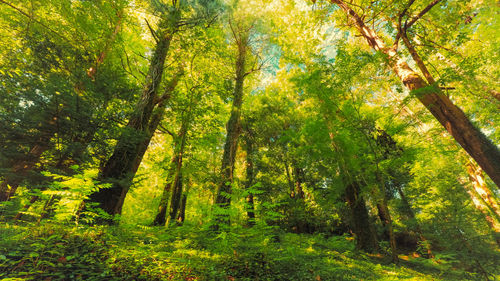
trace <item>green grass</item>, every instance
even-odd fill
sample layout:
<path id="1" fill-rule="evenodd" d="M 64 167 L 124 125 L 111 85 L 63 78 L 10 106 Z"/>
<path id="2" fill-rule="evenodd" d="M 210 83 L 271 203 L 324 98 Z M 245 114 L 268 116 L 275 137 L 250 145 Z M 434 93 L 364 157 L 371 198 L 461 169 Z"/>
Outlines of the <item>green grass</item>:
<path id="1" fill-rule="evenodd" d="M 438 262 L 421 258 L 404 260 L 397 266 L 390 263 L 388 257 L 356 251 L 351 238 L 343 236 L 324 237 L 320 235 L 302 235 L 286 233 L 272 227 L 258 226 L 251 229 L 237 228 L 216 235 L 207 229 L 187 225 L 168 229 L 160 227 L 80 227 L 49 224 L 38 226 L 19 226 L 4 224 L 0 226 L 0 280 L 476 280 L 484 280 L 483 276 L 455 268 L 453 263 L 442 260 Z"/>

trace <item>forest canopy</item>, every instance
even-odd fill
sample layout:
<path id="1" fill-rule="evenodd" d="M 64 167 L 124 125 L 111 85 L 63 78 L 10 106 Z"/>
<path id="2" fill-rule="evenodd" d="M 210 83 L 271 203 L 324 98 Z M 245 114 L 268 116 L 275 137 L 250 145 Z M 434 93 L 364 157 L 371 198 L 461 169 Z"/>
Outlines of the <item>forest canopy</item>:
<path id="1" fill-rule="evenodd" d="M 0 279 L 5 280 L 493 280 L 500 277 L 500 6 L 497 0 L 312 0 L 0 0 Z"/>

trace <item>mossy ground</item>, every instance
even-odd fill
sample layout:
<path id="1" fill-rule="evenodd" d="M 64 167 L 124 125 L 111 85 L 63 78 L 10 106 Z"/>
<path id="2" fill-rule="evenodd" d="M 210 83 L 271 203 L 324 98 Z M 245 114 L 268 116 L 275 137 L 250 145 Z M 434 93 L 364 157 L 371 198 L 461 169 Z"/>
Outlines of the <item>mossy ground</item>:
<path id="1" fill-rule="evenodd" d="M 389 258 L 383 255 L 371 255 L 356 250 L 351 237 L 296 234 L 282 232 L 278 229 L 264 226 L 257 226 L 253 228 L 238 228 L 215 234 L 206 229 L 188 225 L 170 228 L 148 227 L 90 227 L 49 224 L 34 226 L 17 226 L 3 223 L 0 228 L 0 280 L 7 280 L 476 280 L 485 280 L 481 274 L 457 268 L 457 262 L 444 259 L 434 260 L 404 255 L 399 265 L 391 264 Z"/>

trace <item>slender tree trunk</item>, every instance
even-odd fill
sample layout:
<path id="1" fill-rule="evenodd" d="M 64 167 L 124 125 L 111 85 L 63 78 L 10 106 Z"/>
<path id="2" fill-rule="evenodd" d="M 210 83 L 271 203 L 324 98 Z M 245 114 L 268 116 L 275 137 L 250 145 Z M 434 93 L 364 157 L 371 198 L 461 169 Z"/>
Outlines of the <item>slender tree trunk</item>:
<path id="1" fill-rule="evenodd" d="M 343 10 L 353 22 L 362 35 L 373 49 L 381 52 L 387 56 L 389 64 L 395 73 L 409 90 L 413 91 L 419 100 L 454 138 L 481 167 L 490 177 L 499 188 L 500 186 L 500 150 L 478 129 L 474 126 L 460 108 L 459 108 L 445 95 L 441 91 L 438 87 L 429 81 L 431 86 L 415 71 L 411 68 L 405 60 L 396 52 L 396 46 L 392 48 L 387 48 L 384 43 L 377 34 L 364 23 L 363 19 L 342 0 L 330 0 Z M 411 44 L 408 44 L 409 51 L 418 66 L 422 69 L 423 62 L 415 51 L 412 51 Z M 423 71 L 424 75 L 428 75 Z"/>
<path id="2" fill-rule="evenodd" d="M 293 170 L 294 171 L 295 181 L 295 198 L 298 199 L 303 199 L 305 198 L 305 194 L 302 187 L 303 181 L 304 183 L 303 169 L 297 166 L 295 162 L 295 166 Z"/>
<path id="3" fill-rule="evenodd" d="M 241 108 L 243 100 L 243 88 L 244 80 L 246 75 L 245 71 L 248 39 L 248 34 L 242 34 L 239 30 L 238 32 L 240 37 L 236 38 L 238 50 L 236 65 L 236 72 L 235 85 L 233 93 L 233 103 L 230 117 L 226 125 L 226 138 L 221 165 L 220 178 L 215 196 L 215 204 L 220 208 L 229 209 L 232 190 L 233 174 L 235 159 L 240 131 L 240 124 Z M 224 224 L 229 225 L 229 215 L 227 212 L 216 214 L 216 220 L 214 225 L 214 229 L 218 230 L 220 224 Z"/>
<path id="4" fill-rule="evenodd" d="M 155 106 L 158 102 L 158 91 L 162 78 L 164 67 L 164 63 L 169 49 L 173 34 L 166 25 L 170 19 L 163 19 L 160 24 L 161 34 L 158 39 L 156 47 L 152 57 L 146 82 L 144 86 L 141 99 L 138 104 L 134 113 L 131 117 L 127 125 L 125 132 L 121 135 L 113 153 L 103 167 L 99 175 L 99 179 L 103 182 L 112 185 L 108 188 L 104 188 L 90 195 L 88 202 L 97 203 L 97 206 L 110 215 L 120 214 L 123 206 L 124 200 L 140 163 L 145 152 L 148 144 L 154 133 L 151 127 L 151 120 Z M 107 219 L 102 222 L 113 223 L 112 220 Z M 179 17 L 175 13 L 174 16 Z"/>
<path id="5" fill-rule="evenodd" d="M 246 206 L 245 206 L 248 218 L 248 225 L 251 226 L 255 225 L 255 214 L 254 197 L 253 193 L 249 191 L 253 185 L 255 175 L 254 174 L 254 164 L 253 160 L 254 156 L 254 149 L 253 138 L 252 133 L 247 130 L 245 138 L 246 158 L 246 178 L 245 187 L 248 193 L 246 197 Z"/>
<path id="6" fill-rule="evenodd" d="M 188 129 L 189 129 L 191 107 L 187 117 L 183 119 L 179 133 L 173 137 L 174 139 L 174 154 L 171 161 L 168 178 L 164 188 L 161 200 L 159 205 L 158 212 L 153 223 L 155 225 L 165 225 L 167 218 L 166 214 L 169 209 L 169 221 L 175 220 L 179 211 L 180 201 L 182 197 L 182 176 L 181 172 L 182 168 L 182 162 Z"/>
<path id="7" fill-rule="evenodd" d="M 295 190 L 294 185 L 292 180 L 290 171 L 289 170 L 289 166 L 287 160 L 286 162 L 286 158 L 284 158 L 285 171 L 286 171 L 288 186 L 289 184 L 289 192 L 290 198 L 294 198 L 295 196 Z"/>
<path id="8" fill-rule="evenodd" d="M 188 179 L 186 188 L 182 195 L 182 198 L 180 203 L 179 212 L 177 219 L 177 223 L 180 225 L 182 225 L 185 220 L 185 213 L 187 201 L 187 198 L 190 187 L 190 182 Z"/>
<path id="9" fill-rule="evenodd" d="M 153 225 L 158 226 L 164 226 L 166 222 L 166 216 L 169 204 L 169 200 L 171 192 L 172 186 L 172 182 L 170 179 L 165 185 L 159 205 L 157 214 L 153 222 Z M 171 163 L 175 163 L 175 159 L 172 159 Z M 172 157 L 175 158 L 176 156 Z"/>
<path id="10" fill-rule="evenodd" d="M 350 208 L 351 212 L 351 225 L 355 236 L 357 248 L 363 250 L 367 252 L 374 252 L 379 249 L 378 244 L 374 230 L 370 220 L 367 208 L 364 199 L 360 194 L 360 188 L 358 182 L 354 182 L 346 186 L 345 192 L 346 200 Z"/>

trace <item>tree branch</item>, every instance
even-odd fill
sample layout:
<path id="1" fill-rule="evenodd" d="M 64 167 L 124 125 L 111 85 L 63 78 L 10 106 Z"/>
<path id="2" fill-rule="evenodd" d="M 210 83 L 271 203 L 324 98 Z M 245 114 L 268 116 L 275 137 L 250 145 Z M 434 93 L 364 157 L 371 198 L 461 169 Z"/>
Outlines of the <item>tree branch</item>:
<path id="1" fill-rule="evenodd" d="M 409 28 L 419 19 L 425 14 L 433 7 L 441 1 L 442 0 L 434 0 L 429 4 L 418 14 L 409 21 L 411 22 L 405 22 L 404 30 L 406 31 Z"/>

